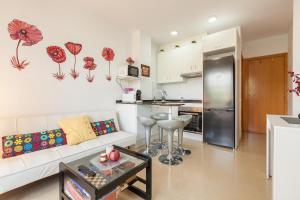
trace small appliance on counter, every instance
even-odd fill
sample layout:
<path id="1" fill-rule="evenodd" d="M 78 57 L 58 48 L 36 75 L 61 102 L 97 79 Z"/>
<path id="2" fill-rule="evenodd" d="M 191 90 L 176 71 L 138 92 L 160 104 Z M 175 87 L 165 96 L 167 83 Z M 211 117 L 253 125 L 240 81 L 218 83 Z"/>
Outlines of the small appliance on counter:
<path id="1" fill-rule="evenodd" d="M 124 66 L 119 67 L 118 71 L 118 75 L 121 76 L 126 76 L 139 77 L 139 68 L 134 66 L 128 65 Z"/>
<path id="2" fill-rule="evenodd" d="M 127 103 L 135 103 L 136 101 L 136 94 L 133 92 L 129 92 L 131 93 L 123 93 L 122 96 L 122 102 Z"/>
<path id="3" fill-rule="evenodd" d="M 141 102 L 142 100 L 142 96 L 141 98 L 142 93 L 141 90 L 137 90 L 136 93 L 136 100 L 137 102 Z"/>
<path id="4" fill-rule="evenodd" d="M 121 87 L 124 93 L 122 95 L 122 102 L 125 103 L 135 103 L 136 101 L 136 94 L 134 88 L 130 87 L 126 87 L 126 88 Z"/>

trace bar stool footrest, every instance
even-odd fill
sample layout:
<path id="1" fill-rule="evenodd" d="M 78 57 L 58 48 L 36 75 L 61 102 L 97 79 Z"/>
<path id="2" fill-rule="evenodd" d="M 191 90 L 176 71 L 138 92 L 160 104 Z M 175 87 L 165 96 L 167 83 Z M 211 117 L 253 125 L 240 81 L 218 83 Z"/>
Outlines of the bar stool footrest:
<path id="1" fill-rule="evenodd" d="M 168 154 L 163 155 L 159 156 L 159 161 L 164 164 L 169 165 L 177 165 L 181 164 L 183 160 L 180 156 L 176 155 L 173 155 L 171 159 L 170 157 L 169 159 Z"/>

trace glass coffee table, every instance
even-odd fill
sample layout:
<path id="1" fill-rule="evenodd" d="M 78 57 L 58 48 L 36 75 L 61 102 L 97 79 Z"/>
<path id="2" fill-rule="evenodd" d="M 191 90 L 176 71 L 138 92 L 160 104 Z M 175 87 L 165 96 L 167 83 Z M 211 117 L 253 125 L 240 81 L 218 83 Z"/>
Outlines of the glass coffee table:
<path id="1" fill-rule="evenodd" d="M 114 145 L 114 149 L 119 150 L 121 155 L 119 161 L 114 162 L 108 161 L 102 165 L 99 161 L 100 154 L 106 152 L 104 151 L 100 152 L 69 163 L 59 163 L 59 194 L 61 200 L 75 200 L 79 199 L 86 200 L 97 200 L 102 199 L 113 193 L 121 185 L 127 184 L 125 188 L 129 190 L 144 199 L 150 200 L 152 195 L 152 162 L 150 157 L 118 146 Z M 135 182 L 140 182 L 144 184 L 146 189 L 145 191 L 133 185 Z M 146 171 L 146 179 L 144 179 L 136 175 L 136 174 L 145 169 Z M 83 173 L 82 166 L 89 169 L 91 173 Z M 81 166 L 81 171 L 79 170 L 79 166 Z"/>

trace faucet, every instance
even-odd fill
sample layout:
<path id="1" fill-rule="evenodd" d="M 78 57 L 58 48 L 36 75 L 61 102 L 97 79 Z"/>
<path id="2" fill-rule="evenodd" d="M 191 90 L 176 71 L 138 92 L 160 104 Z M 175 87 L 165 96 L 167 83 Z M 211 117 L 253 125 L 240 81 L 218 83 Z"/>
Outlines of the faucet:
<path id="1" fill-rule="evenodd" d="M 167 93 L 163 88 L 161 91 L 161 93 L 162 101 L 166 101 Z"/>

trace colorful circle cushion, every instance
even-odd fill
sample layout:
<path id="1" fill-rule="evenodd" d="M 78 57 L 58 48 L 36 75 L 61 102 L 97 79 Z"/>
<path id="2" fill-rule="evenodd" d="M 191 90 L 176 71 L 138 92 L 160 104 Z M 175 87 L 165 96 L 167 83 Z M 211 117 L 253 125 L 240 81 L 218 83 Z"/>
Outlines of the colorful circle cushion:
<path id="1" fill-rule="evenodd" d="M 66 136 L 62 129 L 56 129 L 54 130 L 25 134 L 20 134 L 2 137 L 2 143 L 3 153 L 2 158 L 7 158 L 16 156 L 41 150 L 55 147 L 67 144 L 66 137 Z"/>
<path id="2" fill-rule="evenodd" d="M 114 132 L 118 131 L 117 130 L 113 119 L 109 119 L 111 120 L 100 121 L 91 123 L 91 125 L 97 137 L 98 136 L 108 134 Z"/>

